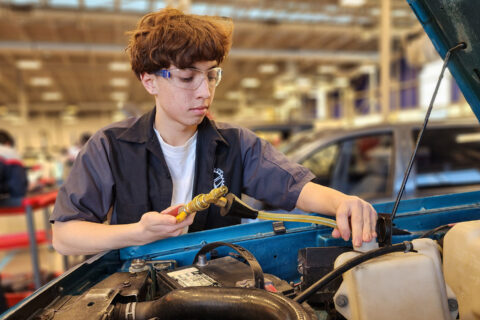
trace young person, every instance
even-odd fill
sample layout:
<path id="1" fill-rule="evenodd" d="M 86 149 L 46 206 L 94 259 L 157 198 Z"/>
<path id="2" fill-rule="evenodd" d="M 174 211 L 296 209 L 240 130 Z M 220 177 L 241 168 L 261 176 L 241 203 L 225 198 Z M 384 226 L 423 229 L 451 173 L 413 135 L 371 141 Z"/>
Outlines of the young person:
<path id="1" fill-rule="evenodd" d="M 353 231 L 353 242 L 358 245 L 375 237 L 376 212 L 371 205 L 360 199 L 311 182 L 314 176 L 308 169 L 289 161 L 269 144 L 247 129 L 210 120 L 205 116 L 213 101 L 216 86 L 220 83 L 222 75 L 220 65 L 227 55 L 231 45 L 233 27 L 231 21 L 220 18 L 184 14 L 176 9 L 166 9 L 145 15 L 130 34 L 128 50 L 133 71 L 155 101 L 155 109 L 139 118 L 131 118 L 99 130 L 81 151 L 65 184 L 61 187 L 51 219 L 53 223 L 53 245 L 62 254 L 87 254 L 134 245 L 141 245 L 168 237 L 178 236 L 186 231 L 190 232 L 221 227 L 240 223 L 239 218 L 219 216 L 219 208 L 212 206 L 207 210 L 191 215 L 181 223 L 177 223 L 174 217 L 166 213 L 191 200 L 193 195 L 209 192 L 212 188 L 226 185 L 230 192 L 240 196 L 242 192 L 277 207 L 289 210 L 297 207 L 306 211 L 335 215 L 338 226 L 332 235 L 348 239 Z M 352 232 L 348 225 L 351 218 Z"/>

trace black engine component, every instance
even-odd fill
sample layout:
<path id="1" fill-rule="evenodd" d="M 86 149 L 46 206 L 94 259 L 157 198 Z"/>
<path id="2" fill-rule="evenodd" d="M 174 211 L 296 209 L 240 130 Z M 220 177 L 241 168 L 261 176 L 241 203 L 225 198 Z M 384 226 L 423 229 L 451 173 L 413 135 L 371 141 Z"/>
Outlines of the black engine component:
<path id="1" fill-rule="evenodd" d="M 313 285 L 317 281 L 333 270 L 335 259 L 342 253 L 353 250 L 351 247 L 310 247 L 300 249 L 298 253 L 298 270 L 302 277 L 302 281 L 300 284 L 300 292 Z M 337 278 L 325 287 L 311 296 L 307 301 L 311 305 L 326 311 L 331 319 L 337 319 L 339 316 L 335 309 L 335 306 L 333 302 L 333 296 L 342 282 L 342 278 Z"/>
<path id="2" fill-rule="evenodd" d="M 197 265 L 182 267 L 168 272 L 162 271 L 157 274 L 157 285 L 160 295 L 165 294 L 173 290 L 188 287 L 197 287 L 201 286 L 218 287 L 235 287 L 254 288 L 255 286 L 250 268 L 245 264 L 229 256 L 209 261 L 205 266 Z M 285 281 L 273 275 L 265 274 L 265 282 L 267 290 L 276 291 L 288 296 L 293 294 L 293 288 Z"/>
<path id="3" fill-rule="evenodd" d="M 113 314 L 113 319 L 130 320 L 144 320 L 154 318 L 158 316 L 163 320 L 192 319 L 230 319 L 239 320 L 244 319 L 281 320 L 300 319 L 305 320 L 316 319 L 315 315 L 289 298 L 260 289 L 244 288 L 227 288 L 205 287 L 194 288 L 190 287 L 172 291 L 160 299 L 153 301 L 117 305 Z"/>

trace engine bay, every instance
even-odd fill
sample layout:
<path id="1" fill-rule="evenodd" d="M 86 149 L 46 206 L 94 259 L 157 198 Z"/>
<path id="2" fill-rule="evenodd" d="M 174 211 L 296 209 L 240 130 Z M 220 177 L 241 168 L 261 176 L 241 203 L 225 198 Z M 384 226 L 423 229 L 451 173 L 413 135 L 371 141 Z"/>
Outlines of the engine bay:
<path id="1" fill-rule="evenodd" d="M 424 234 L 437 240 L 405 232 L 397 237 L 414 237 L 415 239 L 363 252 L 353 251 L 350 246 L 296 247 L 299 235 L 305 241 L 305 234 L 292 232 L 286 243 L 290 246 L 278 247 L 274 237 L 255 245 L 246 241 L 243 245 L 217 241 L 208 243 L 188 254 L 189 259 L 195 254 L 190 264 L 185 264 L 179 253 L 172 255 L 180 258 L 154 256 L 121 260 L 118 251 L 112 251 L 100 257 L 95 257 L 80 265 L 67 276 L 45 289 L 26 308 L 22 308 L 6 319 L 97 319 L 102 320 L 127 319 L 359 319 L 456 319 L 460 310 L 461 319 L 474 319 L 478 308 L 468 301 L 480 287 L 470 281 L 479 276 L 478 263 L 475 271 L 463 257 L 452 257 L 458 254 L 458 240 L 466 245 L 478 228 L 480 221 L 471 221 L 458 224 L 444 236 L 449 226 Z M 296 252 L 296 276 L 291 278 L 285 273 L 274 271 L 282 269 L 278 248 Z M 445 282 L 451 271 L 469 274 L 470 278 Z M 464 298 L 466 286 L 472 287 Z M 279 239 L 289 236 L 288 232 L 280 235 Z M 273 267 L 271 259 L 279 261 Z M 442 245 L 444 246 L 442 267 Z"/>

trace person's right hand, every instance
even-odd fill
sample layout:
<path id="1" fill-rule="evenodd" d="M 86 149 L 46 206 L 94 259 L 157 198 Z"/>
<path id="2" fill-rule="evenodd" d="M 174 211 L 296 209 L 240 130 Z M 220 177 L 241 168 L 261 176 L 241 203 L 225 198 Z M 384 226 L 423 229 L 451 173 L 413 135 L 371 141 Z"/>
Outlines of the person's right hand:
<path id="1" fill-rule="evenodd" d="M 141 220 L 137 223 L 139 227 L 139 235 L 145 244 L 162 239 L 182 235 L 184 228 L 192 224 L 195 216 L 195 213 L 188 215 L 184 221 L 177 223 L 175 216 L 167 213 L 176 212 L 182 204 L 173 206 L 166 209 L 161 212 L 151 211 L 142 215 Z"/>

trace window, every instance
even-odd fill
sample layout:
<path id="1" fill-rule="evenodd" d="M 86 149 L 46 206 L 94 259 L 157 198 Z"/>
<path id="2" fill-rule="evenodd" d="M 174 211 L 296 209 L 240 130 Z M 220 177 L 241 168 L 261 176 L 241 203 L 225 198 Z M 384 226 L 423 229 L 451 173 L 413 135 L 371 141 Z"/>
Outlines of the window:
<path id="1" fill-rule="evenodd" d="M 334 166 L 338 156 L 339 150 L 339 144 L 334 144 L 321 148 L 312 154 L 304 160 L 301 164 L 308 168 L 315 174 L 317 183 L 328 186 L 331 185 L 331 181 L 333 173 Z"/>
<path id="2" fill-rule="evenodd" d="M 439 128 L 427 129 L 418 150 L 415 163 L 417 172 L 416 179 L 417 188 L 445 187 L 476 184 L 480 183 L 480 127 L 457 127 L 453 128 Z M 415 141 L 417 137 L 419 130 L 415 130 L 412 137 Z"/>
<path id="3" fill-rule="evenodd" d="M 360 196 L 369 199 L 373 199 L 383 197 L 390 196 L 391 190 L 389 183 L 391 174 L 393 149 L 393 139 L 391 133 L 382 133 L 349 138 L 341 140 L 334 144 L 322 147 L 308 156 L 301 164 L 305 166 L 311 170 L 316 176 L 315 182 L 320 184 L 325 185 L 346 193 Z"/>
<path id="4" fill-rule="evenodd" d="M 358 137 L 351 140 L 351 155 L 348 170 L 346 193 L 357 195 L 369 199 L 385 196 L 390 190 L 388 183 L 392 166 L 393 144 L 392 139 L 392 133 L 380 134 Z"/>

